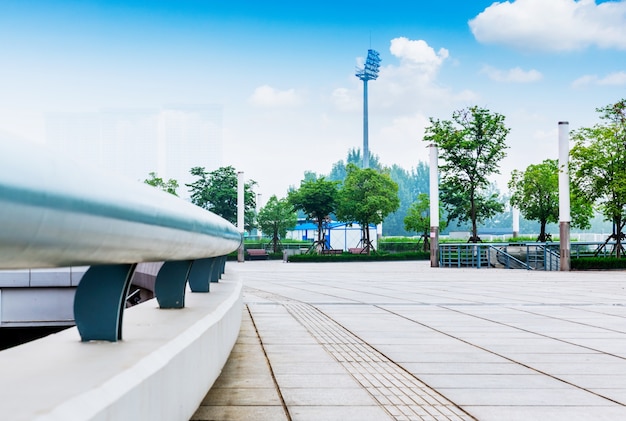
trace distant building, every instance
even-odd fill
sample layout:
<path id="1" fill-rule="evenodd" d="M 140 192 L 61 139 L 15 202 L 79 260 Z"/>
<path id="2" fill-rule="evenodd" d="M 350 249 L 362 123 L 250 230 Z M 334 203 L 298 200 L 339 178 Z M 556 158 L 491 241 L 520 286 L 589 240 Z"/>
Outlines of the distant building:
<path id="1" fill-rule="evenodd" d="M 222 107 L 218 105 L 182 105 L 165 107 L 158 109 L 113 109 L 96 112 L 69 113 L 51 113 L 46 116 L 46 141 L 51 147 L 66 152 L 74 158 L 89 165 L 135 180 L 145 180 L 150 172 L 156 172 L 163 180 L 176 179 L 180 185 L 179 196 L 188 197 L 188 192 L 185 184 L 194 181 L 190 173 L 191 167 L 200 166 L 212 171 L 222 166 Z"/>
<path id="2" fill-rule="evenodd" d="M 331 222 L 325 225 L 324 235 L 326 248 L 331 249 L 340 249 L 346 251 L 351 248 L 362 247 L 361 240 L 361 226 L 357 223 Z M 300 220 L 293 230 L 287 232 L 286 238 L 296 240 L 309 240 L 313 242 L 317 240 L 318 225 L 309 221 Z M 377 248 L 377 226 L 371 223 L 369 227 L 370 233 L 370 239 L 374 248 Z"/>

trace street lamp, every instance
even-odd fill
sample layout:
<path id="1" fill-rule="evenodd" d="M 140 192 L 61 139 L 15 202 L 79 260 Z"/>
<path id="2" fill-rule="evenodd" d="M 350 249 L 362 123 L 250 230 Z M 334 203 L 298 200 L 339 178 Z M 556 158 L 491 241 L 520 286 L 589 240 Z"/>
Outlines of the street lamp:
<path id="1" fill-rule="evenodd" d="M 377 80 L 381 60 L 378 52 L 369 48 L 367 57 L 363 68 L 357 68 L 355 75 L 364 83 L 363 97 L 363 168 L 369 168 L 368 134 L 368 105 L 367 82 L 370 80 Z"/>

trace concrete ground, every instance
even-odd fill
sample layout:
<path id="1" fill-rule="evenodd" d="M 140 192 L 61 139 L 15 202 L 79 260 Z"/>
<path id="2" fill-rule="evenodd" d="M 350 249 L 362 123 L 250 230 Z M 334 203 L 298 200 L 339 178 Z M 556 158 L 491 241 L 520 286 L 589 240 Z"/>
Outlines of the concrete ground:
<path id="1" fill-rule="evenodd" d="M 284 263 L 279 261 L 230 262 L 226 269 L 243 278 L 245 309 L 241 333 L 225 369 L 191 420 L 342 420 L 468 420 L 497 421 L 536 420 L 626 420 L 626 273 L 617 271 L 595 272 L 539 272 L 519 270 L 430 268 L 429 262 L 305 263 Z"/>

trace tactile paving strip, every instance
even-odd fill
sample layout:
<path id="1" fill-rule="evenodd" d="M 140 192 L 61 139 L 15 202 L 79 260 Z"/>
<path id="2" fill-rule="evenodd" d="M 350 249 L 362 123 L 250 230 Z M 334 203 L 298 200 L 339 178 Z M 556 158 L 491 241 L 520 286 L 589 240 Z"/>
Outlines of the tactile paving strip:
<path id="1" fill-rule="evenodd" d="M 395 420 L 404 421 L 475 420 L 475 418 L 464 412 L 460 408 L 385 356 L 374 348 L 313 306 L 263 291 L 246 288 L 246 292 L 282 304 L 290 314 L 306 328 L 309 332 L 361 385 Z"/>

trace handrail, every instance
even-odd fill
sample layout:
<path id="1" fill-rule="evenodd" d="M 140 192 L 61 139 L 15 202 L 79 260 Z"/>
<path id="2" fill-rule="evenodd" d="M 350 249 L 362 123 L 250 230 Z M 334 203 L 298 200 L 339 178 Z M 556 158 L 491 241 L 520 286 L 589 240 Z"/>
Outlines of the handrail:
<path id="1" fill-rule="evenodd" d="M 212 213 L 172 195 L 145 184 L 110 175 L 98 174 L 96 170 L 87 169 L 44 150 L 22 144 L 3 145 L 0 157 L 0 216 L 4 226 L 0 233 L 0 269 L 9 269 L 37 267 L 54 267 L 205 258 L 223 255 L 237 249 L 241 241 L 241 235 L 231 223 Z"/>
<path id="2" fill-rule="evenodd" d="M 482 267 L 497 267 L 497 262 L 508 269 L 518 268 L 529 270 L 534 270 L 539 269 L 541 265 L 545 270 L 554 270 L 553 260 L 557 259 L 557 267 L 558 265 L 558 253 L 550 249 L 546 243 L 439 243 L 440 254 L 440 266 L 445 267 L 461 267 L 465 266 L 481 268 Z M 515 256 L 514 253 L 510 252 L 509 247 L 517 247 L 523 250 L 520 255 L 525 257 L 526 262 Z M 492 249 L 496 257 L 494 262 L 491 256 Z M 541 250 L 540 256 L 535 252 Z"/>
<path id="3" fill-rule="evenodd" d="M 0 220 L 4 223 L 0 235 L 0 269 L 18 269 L 91 265 L 77 288 L 74 311 L 76 322 L 83 340 L 101 339 L 114 341 L 121 338 L 121 321 L 126 296 L 135 265 L 140 262 L 166 261 L 156 279 L 155 292 L 161 308 L 184 307 L 184 292 L 188 279 L 192 290 L 208 292 L 210 282 L 215 282 L 224 269 L 225 255 L 237 249 L 243 240 L 241 234 L 233 224 L 214 214 L 172 195 L 142 183 L 107 174 L 85 167 L 41 146 L 9 141 L 0 137 L 0 169 Z"/>
<path id="4" fill-rule="evenodd" d="M 544 269 L 547 271 L 555 271 L 559 270 L 560 266 L 560 256 L 558 248 L 555 249 L 551 244 L 544 244 L 539 246 L 544 252 Z"/>
<path id="5" fill-rule="evenodd" d="M 469 253 L 468 250 L 482 250 L 490 247 L 496 249 L 507 249 L 505 252 L 497 251 L 498 255 L 506 253 L 523 264 L 524 268 L 541 269 L 548 271 L 559 270 L 560 265 L 559 242 L 526 242 L 504 243 L 446 243 L 439 243 L 440 255 L 439 264 L 443 267 L 463 266 L 482 267 L 491 265 L 490 257 L 487 252 L 483 258 L 484 251 L 480 253 L 475 252 Z M 603 242 L 583 242 L 578 241 L 570 243 L 570 253 L 572 258 L 595 255 L 603 245 L 602 256 L 610 255 L 615 244 L 615 241 Z M 513 246 L 525 248 L 526 263 L 512 256 L 507 248 Z M 455 247 L 458 251 L 452 251 Z"/>
<path id="6" fill-rule="evenodd" d="M 529 264 L 522 261 L 505 251 L 491 244 L 490 246 L 489 244 L 489 249 L 493 249 L 496 253 L 496 255 L 500 255 L 506 258 L 507 262 L 505 266 L 510 269 L 510 261 L 512 261 L 518 264 L 521 268 L 530 270 L 534 270 L 534 268 L 529 265 Z"/>

